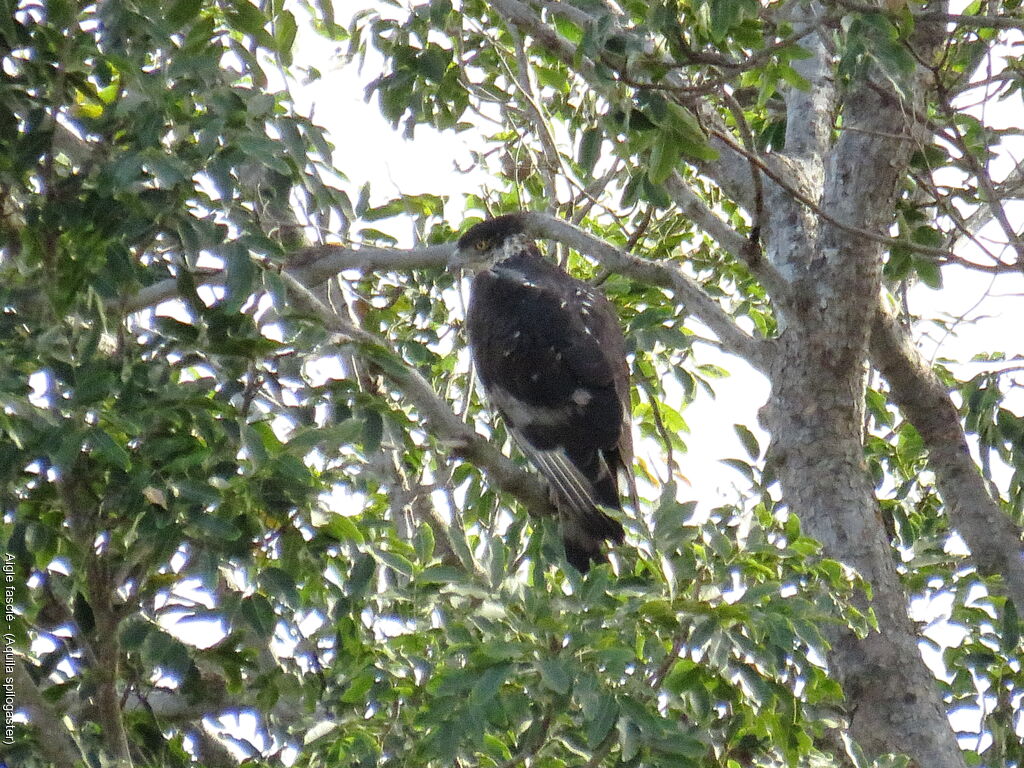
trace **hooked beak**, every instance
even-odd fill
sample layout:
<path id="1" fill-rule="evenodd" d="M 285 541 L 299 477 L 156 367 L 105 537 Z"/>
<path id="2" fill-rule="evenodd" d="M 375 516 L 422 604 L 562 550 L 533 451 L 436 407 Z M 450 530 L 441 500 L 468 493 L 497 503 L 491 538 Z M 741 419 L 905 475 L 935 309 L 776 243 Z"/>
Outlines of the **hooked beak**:
<path id="1" fill-rule="evenodd" d="M 487 268 L 493 265 L 496 261 L 500 259 L 500 255 L 493 250 L 483 251 L 483 252 L 472 249 L 463 251 L 464 250 L 456 249 L 453 255 L 449 260 L 448 265 L 450 269 L 470 271 L 476 272 Z"/>

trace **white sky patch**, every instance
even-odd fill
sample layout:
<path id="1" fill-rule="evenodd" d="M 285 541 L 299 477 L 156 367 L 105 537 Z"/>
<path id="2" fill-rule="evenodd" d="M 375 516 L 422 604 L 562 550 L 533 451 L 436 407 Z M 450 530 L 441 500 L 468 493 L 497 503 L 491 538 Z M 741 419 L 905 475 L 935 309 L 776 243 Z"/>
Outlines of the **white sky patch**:
<path id="1" fill-rule="evenodd" d="M 337 44 L 315 33 L 301 22 L 295 49 L 296 65 L 318 67 L 324 77 L 303 86 L 292 85 L 296 109 L 326 128 L 335 146 L 333 165 L 348 178 L 339 182 L 354 200 L 362 184 L 371 183 L 371 205 L 378 205 L 403 194 L 434 194 L 451 198 L 444 215 L 453 226 L 459 226 L 462 211 L 456 208 L 465 194 L 480 192 L 492 178 L 489 169 L 474 165 L 472 150 L 480 140 L 478 131 L 439 132 L 427 126 L 417 126 L 414 140 L 405 140 L 364 98 L 364 86 L 380 73 L 382 59 L 371 51 L 361 71 L 340 65 Z M 714 381 L 715 399 L 698 387 L 696 400 L 683 412 L 691 433 L 685 438 L 691 450 L 678 458 L 685 481 L 680 497 L 698 499 L 705 510 L 747 494 L 746 479 L 720 462 L 728 458 L 748 458 L 732 425 L 747 425 L 765 448 L 768 436 L 758 427 L 757 412 L 770 394 L 767 380 L 740 360 L 701 345 L 698 361 L 724 367 L 732 375 Z M 962 318 L 952 334 L 931 326 L 918 339 L 927 358 L 968 359 L 977 352 L 1003 351 L 1008 357 L 1021 353 L 1021 330 L 1024 326 L 1024 275 L 1004 275 L 994 282 L 989 276 L 958 267 L 944 268 L 945 289 L 937 291 L 918 285 L 910 293 L 911 310 L 926 317 Z M 953 595 L 940 593 L 915 600 L 910 609 L 915 620 L 929 622 L 924 634 L 942 647 L 955 646 L 964 640 L 965 629 L 949 620 Z M 216 622 L 185 621 L 166 627 L 199 648 L 212 641 L 224 628 Z M 248 712 L 221 718 L 215 725 L 265 748 L 257 717 Z M 977 733 L 985 700 L 984 692 L 979 692 L 979 706 L 959 708 L 950 718 L 957 730 Z M 324 496 L 324 505 L 346 515 L 360 511 L 362 496 L 336 488 Z M 413 229 L 409 221 L 400 217 L 371 224 L 397 237 L 401 247 L 413 246 Z M 381 639 L 408 631 L 400 620 L 364 614 L 363 619 Z M 315 383 L 339 376 L 337 362 L 330 357 L 306 362 L 305 372 Z M 949 678 L 939 651 L 925 643 L 920 646 L 926 662 L 938 677 Z M 1020 121 L 1017 111 L 997 107 L 987 108 L 986 121 L 1014 126 Z M 663 461 L 661 445 L 654 441 L 645 441 L 637 448 L 654 467 Z M 189 322 L 187 310 L 176 301 L 159 306 L 158 314 Z M 951 366 L 958 378 L 969 378 L 992 364 L 961 363 Z M 669 404 L 681 409 L 682 393 L 673 380 L 664 382 Z M 316 630 L 323 618 L 311 613 L 296 628 L 304 636 Z M 984 735 L 960 738 L 962 746 L 984 750 L 992 740 Z M 45 400 L 46 380 L 41 372 L 30 380 L 34 398 Z M 1001 179 L 1013 157 L 1004 152 L 992 174 Z M 1011 220 L 1019 224 L 1024 217 L 1021 207 L 1010 207 Z M 1006 401 L 1023 414 L 1020 391 Z M 448 496 L 435 491 L 439 509 L 447 509 Z M 1000 233 L 989 227 L 981 235 L 998 239 Z M 204 295 L 204 301 L 218 297 L 222 288 Z M 1024 150 L 1014 147 L 1013 155 L 1024 158 Z M 967 551 L 951 542 L 951 551 Z M 795 587 L 786 587 L 784 595 L 797 592 Z M 963 254 L 982 261 L 978 254 Z"/>

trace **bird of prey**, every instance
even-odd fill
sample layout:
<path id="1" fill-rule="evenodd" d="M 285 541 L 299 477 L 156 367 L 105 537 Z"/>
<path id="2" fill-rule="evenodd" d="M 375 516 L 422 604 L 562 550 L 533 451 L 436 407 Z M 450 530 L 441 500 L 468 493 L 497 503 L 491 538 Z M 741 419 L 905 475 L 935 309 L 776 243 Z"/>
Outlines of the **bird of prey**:
<path id="1" fill-rule="evenodd" d="M 624 339 L 614 308 L 600 292 L 544 259 L 526 230 L 527 218 L 521 213 L 489 219 L 470 228 L 458 240 L 456 262 L 475 271 L 466 321 L 470 348 L 478 375 L 490 404 L 500 414 L 519 447 L 547 481 L 559 515 L 566 559 L 583 574 L 593 563 L 606 561 L 602 541 L 623 542 L 623 525 L 601 509 L 621 510 L 618 474 L 625 476 L 635 508 L 635 487 L 632 475 L 631 401 Z"/>

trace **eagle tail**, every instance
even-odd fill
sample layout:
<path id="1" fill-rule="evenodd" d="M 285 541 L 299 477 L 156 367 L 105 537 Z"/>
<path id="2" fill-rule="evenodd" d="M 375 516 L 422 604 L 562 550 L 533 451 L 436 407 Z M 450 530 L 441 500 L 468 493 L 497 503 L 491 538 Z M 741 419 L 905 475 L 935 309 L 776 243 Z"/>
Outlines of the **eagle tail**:
<path id="1" fill-rule="evenodd" d="M 531 461 L 547 479 L 552 488 L 556 506 L 560 512 L 561 528 L 567 561 L 582 573 L 586 573 L 592 563 L 606 562 L 607 558 L 601 546 L 605 540 L 618 544 L 624 540 L 624 530 L 621 524 L 600 509 L 598 505 L 620 509 L 615 480 L 602 458 L 596 454 L 587 462 L 573 461 L 563 449 L 549 450 L 538 449 L 521 439 L 520 444 Z"/>

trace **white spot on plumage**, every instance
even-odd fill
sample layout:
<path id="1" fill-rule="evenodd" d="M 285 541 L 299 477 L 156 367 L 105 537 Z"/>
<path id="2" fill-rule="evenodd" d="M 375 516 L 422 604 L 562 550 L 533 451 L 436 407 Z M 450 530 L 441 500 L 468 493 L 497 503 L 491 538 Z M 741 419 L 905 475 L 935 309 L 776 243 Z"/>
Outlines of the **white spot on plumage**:
<path id="1" fill-rule="evenodd" d="M 570 415 L 569 408 L 554 408 L 531 405 L 520 400 L 498 385 L 487 389 L 487 396 L 491 401 L 506 418 L 510 422 L 520 429 L 524 429 L 533 426 L 548 426 L 565 422 Z"/>
<path id="2" fill-rule="evenodd" d="M 532 374 L 531 373 L 530 380 L 535 383 L 539 380 L 540 376 L 540 372 L 536 372 Z"/>
<path id="3" fill-rule="evenodd" d="M 578 406 L 582 407 L 587 405 L 593 398 L 592 393 L 582 388 L 578 388 L 572 393 L 571 398 Z"/>

